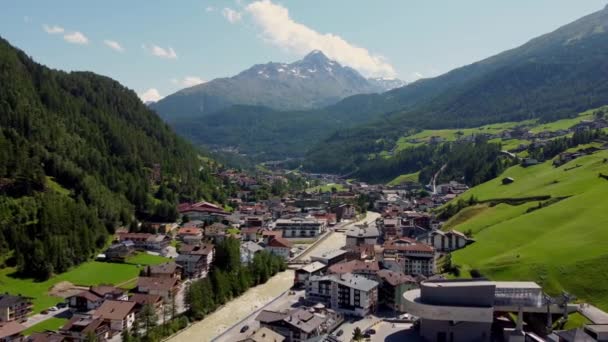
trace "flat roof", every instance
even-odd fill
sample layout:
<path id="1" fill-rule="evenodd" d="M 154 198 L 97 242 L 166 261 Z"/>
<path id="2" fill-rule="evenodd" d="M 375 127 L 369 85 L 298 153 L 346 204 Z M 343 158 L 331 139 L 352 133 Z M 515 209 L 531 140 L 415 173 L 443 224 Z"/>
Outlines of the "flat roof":
<path id="1" fill-rule="evenodd" d="M 312 255 L 313 258 L 330 259 L 340 256 L 346 253 L 347 253 L 347 251 L 339 249 L 335 249 L 337 250 L 333 250 L 319 254 Z"/>
<path id="2" fill-rule="evenodd" d="M 305 271 L 309 273 L 312 273 L 322 269 L 326 267 L 327 266 L 323 263 L 318 261 L 315 261 L 311 263 L 302 267 L 301 270 Z"/>
<path id="3" fill-rule="evenodd" d="M 471 280 L 457 281 L 449 280 L 447 281 L 427 281 L 422 284 L 428 287 L 462 287 L 485 286 L 495 286 L 496 288 L 509 289 L 517 288 L 528 289 L 541 289 L 541 286 L 534 282 L 526 281 L 497 281 L 481 280 L 477 281 L 475 280 Z"/>

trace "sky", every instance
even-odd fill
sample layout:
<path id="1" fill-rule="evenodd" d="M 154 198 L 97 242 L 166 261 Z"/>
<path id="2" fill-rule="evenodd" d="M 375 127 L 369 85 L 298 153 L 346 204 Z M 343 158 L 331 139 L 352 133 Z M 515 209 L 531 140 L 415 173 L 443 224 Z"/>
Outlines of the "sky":
<path id="1" fill-rule="evenodd" d="M 61 70 L 88 70 L 111 77 L 137 92 L 143 100 L 157 100 L 178 90 L 220 77 L 230 77 L 256 64 L 271 62 L 292 62 L 317 49 L 344 65 L 349 65 L 368 77 L 399 78 L 408 81 L 435 76 L 518 46 L 537 36 L 554 30 L 563 25 L 603 8 L 608 0 L 521 0 L 499 1 L 477 0 L 294 0 L 178 0 L 115 0 L 93 1 L 59 0 L 3 0 L 0 15 L 0 35 L 42 64 Z"/>

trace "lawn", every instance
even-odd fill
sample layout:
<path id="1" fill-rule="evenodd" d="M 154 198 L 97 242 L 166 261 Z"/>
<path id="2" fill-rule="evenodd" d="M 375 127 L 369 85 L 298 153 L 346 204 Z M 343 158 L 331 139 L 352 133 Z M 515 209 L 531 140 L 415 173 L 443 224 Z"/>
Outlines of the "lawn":
<path id="1" fill-rule="evenodd" d="M 516 206 L 502 204 L 492 207 L 481 205 L 464 210 L 448 222 L 448 226 L 462 231 L 470 229 L 474 232 L 475 243 L 453 254 L 453 262 L 462 266 L 464 273 L 474 268 L 492 279 L 505 280 L 535 280 L 554 296 L 564 289 L 574 294 L 580 299 L 588 301 L 604 309 L 608 309 L 608 256 L 605 242 L 608 238 L 608 197 L 608 181 L 598 177 L 598 173 L 608 173 L 608 164 L 603 161 L 608 155 L 608 151 L 602 151 L 590 156 L 583 157 L 557 168 L 551 167 L 550 162 L 527 168 L 517 166 L 510 168 L 500 177 L 469 190 L 463 198 L 473 195 L 480 199 L 523 197 L 541 195 L 572 196 L 549 206 L 527 213 L 526 209 L 534 206 L 539 202 L 531 202 Z M 515 183 L 503 186 L 499 180 L 504 176 L 513 176 Z M 583 166 L 567 172 L 563 169 L 578 163 Z"/>
<path id="2" fill-rule="evenodd" d="M 340 184 L 332 183 L 327 183 L 329 184 L 320 185 L 307 189 L 307 191 L 312 192 L 331 192 L 333 187 L 334 189 L 335 187 L 336 191 L 344 191 L 348 190 L 344 185 Z"/>
<path id="3" fill-rule="evenodd" d="M 415 172 L 417 173 L 404 174 L 397 177 L 388 183 L 389 186 L 403 184 L 401 183 L 410 182 L 419 182 L 419 172 Z"/>
<path id="4" fill-rule="evenodd" d="M 34 333 L 44 332 L 48 330 L 51 331 L 56 331 L 66 324 L 67 320 L 69 319 L 53 317 L 49 319 L 34 325 L 25 330 L 23 333 L 26 337 Z"/>
<path id="5" fill-rule="evenodd" d="M 157 264 L 167 261 L 167 258 L 140 253 L 127 261 L 129 262 L 124 264 L 118 263 L 111 263 L 92 261 L 84 263 L 67 272 L 55 276 L 43 282 L 39 282 L 32 279 L 18 278 L 14 277 L 15 269 L 11 268 L 0 269 L 0 289 L 4 292 L 26 296 L 33 298 L 34 308 L 34 313 L 39 312 L 62 301 L 64 299 L 48 295 L 48 291 L 56 284 L 63 281 L 68 281 L 75 285 L 88 286 L 102 284 L 120 284 L 138 276 L 139 272 L 139 265 Z"/>

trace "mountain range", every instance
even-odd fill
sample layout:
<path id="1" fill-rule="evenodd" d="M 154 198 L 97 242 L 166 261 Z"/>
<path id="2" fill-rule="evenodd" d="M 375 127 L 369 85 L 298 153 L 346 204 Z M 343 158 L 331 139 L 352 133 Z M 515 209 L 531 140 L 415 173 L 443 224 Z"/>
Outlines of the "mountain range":
<path id="1" fill-rule="evenodd" d="M 181 90 L 151 105 L 162 117 L 167 119 L 200 117 L 214 113 L 234 105 L 264 106 L 276 110 L 302 110 L 320 108 L 335 103 L 348 96 L 367 93 L 380 93 L 406 84 L 399 79 L 374 78 L 366 79 L 354 69 L 329 59 L 323 52 L 316 50 L 311 52 L 301 60 L 291 63 L 270 63 L 256 65 L 232 77 L 215 79 L 205 83 Z"/>

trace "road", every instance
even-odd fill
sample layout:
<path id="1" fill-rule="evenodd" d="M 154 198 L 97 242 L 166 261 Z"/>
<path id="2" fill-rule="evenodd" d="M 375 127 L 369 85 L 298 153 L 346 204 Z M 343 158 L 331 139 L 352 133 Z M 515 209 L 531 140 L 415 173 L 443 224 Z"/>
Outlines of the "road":
<path id="1" fill-rule="evenodd" d="M 258 309 L 266 305 L 284 292 L 290 289 L 293 284 L 294 275 L 293 271 L 289 270 L 276 275 L 266 283 L 250 289 L 243 295 L 231 301 L 202 320 L 170 339 L 170 341 L 176 342 L 197 341 L 209 341 L 226 331 L 233 325 L 246 317 Z"/>
<path id="2" fill-rule="evenodd" d="M 69 315 L 68 308 L 61 308 L 61 309 L 54 311 L 50 311 L 46 314 L 39 313 L 28 317 L 26 322 L 22 323 L 25 327 L 30 327 L 54 317 L 64 318 L 69 317 Z"/>

